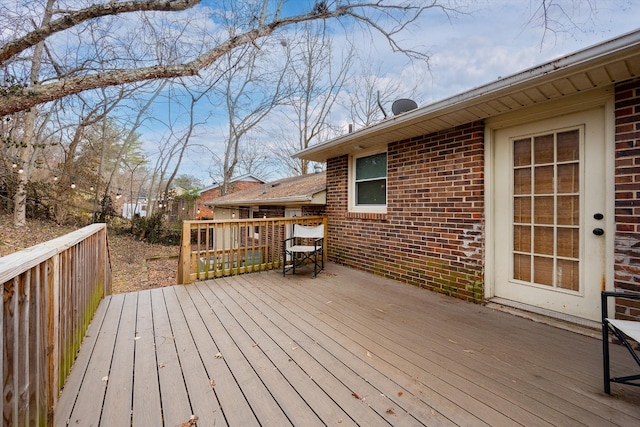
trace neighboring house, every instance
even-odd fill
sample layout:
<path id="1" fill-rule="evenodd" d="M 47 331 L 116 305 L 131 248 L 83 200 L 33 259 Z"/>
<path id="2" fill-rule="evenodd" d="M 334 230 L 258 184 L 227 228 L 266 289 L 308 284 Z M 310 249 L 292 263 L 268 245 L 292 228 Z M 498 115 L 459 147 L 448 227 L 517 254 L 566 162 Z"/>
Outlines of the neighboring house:
<path id="1" fill-rule="evenodd" d="M 595 326 L 600 319 L 600 291 L 618 289 L 640 291 L 640 30 L 415 110 L 392 117 L 374 125 L 298 152 L 294 157 L 327 163 L 328 252 L 330 260 L 471 301 L 489 301 Z M 638 307 L 616 306 L 617 317 L 638 316 Z"/>
<path id="2" fill-rule="evenodd" d="M 270 217 L 287 217 L 307 215 L 324 215 L 326 200 L 326 172 L 310 174 L 286 178 L 256 186 L 221 197 L 203 202 L 203 204 L 213 208 L 215 219 L 241 219 Z"/>
<path id="3" fill-rule="evenodd" d="M 123 203 L 122 216 L 126 219 L 131 219 L 134 217 L 145 217 L 147 214 L 147 197 L 138 198 L 136 203 Z"/>
<path id="4" fill-rule="evenodd" d="M 196 219 L 214 219 L 214 213 L 212 209 L 204 203 L 222 196 L 222 185 L 216 184 L 204 188 L 199 191 L 199 196 L 196 200 L 195 206 L 196 214 Z M 227 190 L 227 195 L 259 185 L 264 184 L 264 180 L 250 174 L 230 179 Z"/>

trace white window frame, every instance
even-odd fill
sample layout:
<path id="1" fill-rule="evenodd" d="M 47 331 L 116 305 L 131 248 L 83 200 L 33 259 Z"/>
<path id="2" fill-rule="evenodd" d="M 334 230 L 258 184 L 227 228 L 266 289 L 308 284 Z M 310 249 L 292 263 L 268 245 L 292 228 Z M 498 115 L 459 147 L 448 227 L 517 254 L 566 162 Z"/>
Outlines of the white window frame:
<path id="1" fill-rule="evenodd" d="M 349 212 L 362 213 L 387 213 L 388 195 L 388 159 L 387 146 L 382 146 L 360 151 L 349 156 L 348 175 L 348 204 Z M 387 203 L 383 205 L 356 205 L 356 188 L 355 181 L 356 161 L 360 158 L 374 155 L 387 152 L 387 173 L 385 177 L 386 181 L 385 189 L 387 190 L 386 199 Z"/>

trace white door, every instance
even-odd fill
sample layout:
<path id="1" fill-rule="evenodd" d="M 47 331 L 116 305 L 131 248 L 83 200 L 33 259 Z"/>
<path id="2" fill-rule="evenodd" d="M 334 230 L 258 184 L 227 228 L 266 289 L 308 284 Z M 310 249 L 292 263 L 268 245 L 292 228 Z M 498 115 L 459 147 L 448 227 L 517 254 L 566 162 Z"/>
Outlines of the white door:
<path id="1" fill-rule="evenodd" d="M 495 251 L 495 296 L 521 303 L 573 316 L 597 321 L 600 317 L 600 291 L 604 288 L 605 266 L 605 233 L 614 233 L 605 226 L 605 156 L 604 109 L 596 109 L 531 124 L 494 131 L 495 157 L 494 197 L 495 229 L 494 243 Z"/>

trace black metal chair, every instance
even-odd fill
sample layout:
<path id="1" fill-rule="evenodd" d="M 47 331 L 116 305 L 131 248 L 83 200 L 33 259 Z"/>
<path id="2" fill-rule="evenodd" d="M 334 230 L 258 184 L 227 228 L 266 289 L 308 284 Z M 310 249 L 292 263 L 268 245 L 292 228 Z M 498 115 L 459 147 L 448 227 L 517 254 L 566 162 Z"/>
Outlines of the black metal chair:
<path id="1" fill-rule="evenodd" d="M 324 269 L 324 225 L 322 224 L 315 226 L 306 226 L 294 223 L 293 228 L 292 237 L 283 240 L 283 276 L 285 275 L 288 268 L 292 269 L 292 273 L 295 274 L 296 267 L 300 266 L 308 260 L 314 265 L 313 277 L 316 277 L 319 272 Z M 287 265 L 287 259 L 291 259 L 291 264 Z"/>
<path id="2" fill-rule="evenodd" d="M 640 358 L 629 340 L 630 339 L 640 343 L 640 321 L 615 319 L 608 316 L 607 300 L 612 297 L 617 298 L 623 298 L 635 300 L 640 300 L 640 293 L 618 292 L 613 292 L 603 291 L 601 295 L 602 325 L 603 359 L 604 387 L 605 393 L 610 394 L 610 383 L 613 382 L 635 386 L 640 386 L 640 374 L 635 374 L 611 378 L 610 373 L 609 342 L 609 330 L 626 347 L 637 364 L 640 371 Z"/>

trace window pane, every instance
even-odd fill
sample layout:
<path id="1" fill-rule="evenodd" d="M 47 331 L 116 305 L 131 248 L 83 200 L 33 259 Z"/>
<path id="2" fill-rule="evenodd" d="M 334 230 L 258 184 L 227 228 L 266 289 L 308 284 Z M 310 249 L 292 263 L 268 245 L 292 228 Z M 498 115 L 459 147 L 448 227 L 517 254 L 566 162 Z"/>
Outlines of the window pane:
<path id="1" fill-rule="evenodd" d="M 514 223 L 531 223 L 531 197 L 514 197 Z"/>
<path id="2" fill-rule="evenodd" d="M 386 205 L 386 178 L 381 180 L 375 180 L 356 183 L 356 199 L 358 205 Z"/>
<path id="3" fill-rule="evenodd" d="M 554 224 L 554 211 L 555 213 L 554 204 L 554 198 L 549 196 L 543 196 L 541 197 L 535 197 L 534 204 L 534 216 L 535 214 L 534 222 L 537 224 Z"/>
<path id="4" fill-rule="evenodd" d="M 525 194 L 531 194 L 531 168 L 526 168 L 524 169 L 516 169 L 514 172 L 514 194 L 520 195 Z"/>
<path id="5" fill-rule="evenodd" d="M 558 206 L 557 211 L 557 220 L 559 225 L 578 225 L 580 212 L 579 207 L 579 196 L 558 196 L 557 199 Z"/>
<path id="6" fill-rule="evenodd" d="M 520 252 L 531 252 L 531 226 L 514 226 L 514 250 Z"/>
<path id="7" fill-rule="evenodd" d="M 557 283 L 559 288 L 577 291 L 579 290 L 579 263 L 575 261 L 558 259 L 557 264 Z"/>
<path id="8" fill-rule="evenodd" d="M 562 257 L 579 258 L 579 230 L 576 228 L 559 228 L 557 231 L 557 255 Z"/>
<path id="9" fill-rule="evenodd" d="M 530 138 L 514 141 L 514 166 L 526 166 L 531 164 L 531 142 Z"/>
<path id="10" fill-rule="evenodd" d="M 579 190 L 579 175 L 578 164 L 573 163 L 569 164 L 558 165 L 558 184 L 557 193 L 577 193 Z"/>
<path id="11" fill-rule="evenodd" d="M 554 190 L 553 186 L 554 184 L 554 170 L 553 166 L 545 166 L 541 167 L 535 167 L 535 194 L 553 194 Z"/>
<path id="12" fill-rule="evenodd" d="M 534 164 L 553 163 L 554 161 L 554 137 L 553 133 L 548 135 L 545 135 L 534 138 Z"/>
<path id="13" fill-rule="evenodd" d="M 514 279 L 519 280 L 530 282 L 531 280 L 531 267 L 530 262 L 531 257 L 527 255 L 518 254 L 514 254 Z"/>
<path id="14" fill-rule="evenodd" d="M 545 285 L 553 285 L 553 266 L 554 262 L 552 258 L 534 257 L 534 283 Z"/>
<path id="15" fill-rule="evenodd" d="M 534 227 L 534 251 L 536 254 L 553 255 L 554 253 L 554 231 L 553 227 Z"/>
<path id="16" fill-rule="evenodd" d="M 579 159 L 579 130 L 572 130 L 572 131 L 557 133 L 557 158 L 558 162 L 573 161 Z"/>
<path id="17" fill-rule="evenodd" d="M 387 175 L 387 153 L 380 153 L 375 155 L 359 158 L 356 159 L 356 179 L 357 181 L 361 180 L 386 177 Z"/>

